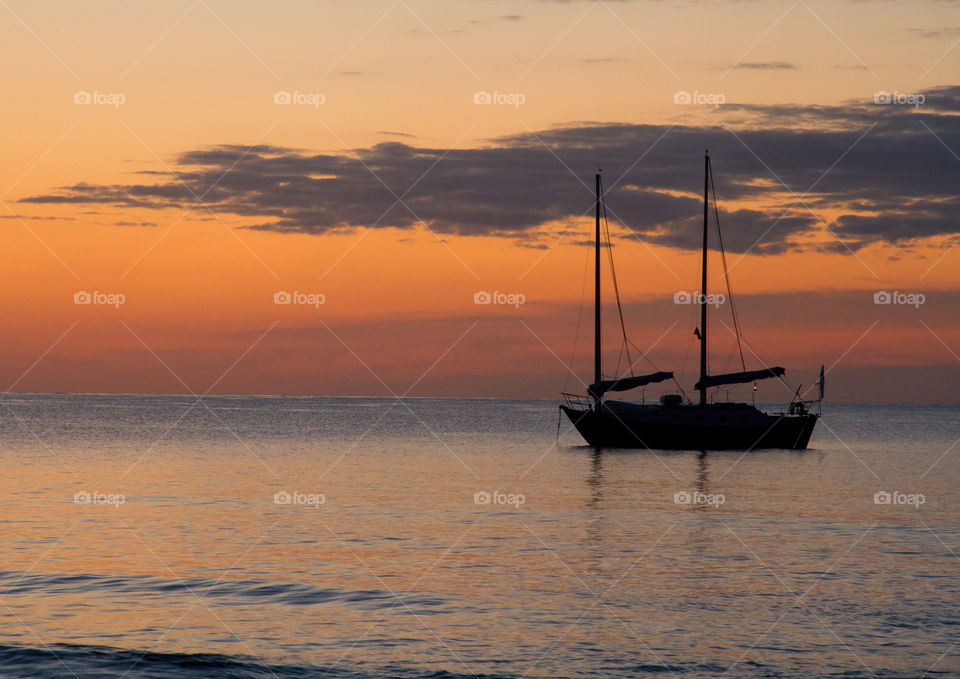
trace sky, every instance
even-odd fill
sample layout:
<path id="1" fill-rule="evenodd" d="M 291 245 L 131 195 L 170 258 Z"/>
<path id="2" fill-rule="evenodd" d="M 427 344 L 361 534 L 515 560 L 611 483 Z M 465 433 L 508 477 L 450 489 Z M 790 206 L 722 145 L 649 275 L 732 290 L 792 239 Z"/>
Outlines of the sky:
<path id="1" fill-rule="evenodd" d="M 0 51 L 5 64 L 0 179 L 3 345 L 0 378 L 7 391 L 491 397 L 556 397 L 561 390 L 583 393 L 591 377 L 593 176 L 603 170 L 613 254 L 632 355 L 625 361 L 604 252 L 605 373 L 674 370 L 689 395 L 696 377 L 698 308 L 687 302 L 698 286 L 704 150 L 710 150 L 728 277 L 717 249 L 710 252 L 710 371 L 739 370 L 727 280 L 735 296 L 746 369 L 783 365 L 789 383 L 760 383 L 758 399 L 785 400 L 809 389 L 825 364 L 829 401 L 960 403 L 960 198 L 960 3 L 948 0 L 801 0 L 778 2 L 523 0 L 340 2 L 200 0 L 131 3 L 4 0 L 0 4 Z M 714 397 L 751 398 L 749 384 Z M 649 387 L 645 399 L 675 386 Z"/>

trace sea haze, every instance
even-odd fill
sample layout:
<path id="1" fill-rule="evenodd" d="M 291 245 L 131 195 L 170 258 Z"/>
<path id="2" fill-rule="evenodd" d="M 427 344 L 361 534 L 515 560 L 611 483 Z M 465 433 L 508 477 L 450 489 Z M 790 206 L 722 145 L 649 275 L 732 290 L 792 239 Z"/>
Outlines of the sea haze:
<path id="1" fill-rule="evenodd" d="M 7 395 L 0 410 L 3 499 L 0 505 L 0 672 L 3 676 L 252 677 L 605 677 L 609 676 L 854 677 L 956 676 L 960 671 L 960 486 L 960 407 L 827 405 L 808 450 L 736 452 L 591 451 L 570 427 L 552 401 L 423 399 L 141 396 L 137 395 Z"/>

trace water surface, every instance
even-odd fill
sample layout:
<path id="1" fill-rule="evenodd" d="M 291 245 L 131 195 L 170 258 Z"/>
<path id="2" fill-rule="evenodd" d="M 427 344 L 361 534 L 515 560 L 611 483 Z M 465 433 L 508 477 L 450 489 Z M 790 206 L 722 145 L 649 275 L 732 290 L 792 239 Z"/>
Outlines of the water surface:
<path id="1" fill-rule="evenodd" d="M 557 404 L 549 401 L 242 397 L 6 395 L 0 408 L 3 501 L 0 512 L 0 674 L 5 676 L 252 677 L 638 677 L 955 676 L 960 674 L 960 464 L 960 407 L 827 406 L 808 451 L 721 452 L 591 451 L 563 421 L 557 446 Z"/>

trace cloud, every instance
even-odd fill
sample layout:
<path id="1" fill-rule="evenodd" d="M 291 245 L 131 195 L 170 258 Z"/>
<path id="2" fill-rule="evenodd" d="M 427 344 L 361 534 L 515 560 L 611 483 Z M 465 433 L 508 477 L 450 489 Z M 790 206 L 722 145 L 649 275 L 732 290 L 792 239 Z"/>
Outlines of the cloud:
<path id="1" fill-rule="evenodd" d="M 797 66 L 791 63 L 785 62 L 743 62 L 735 65 L 734 68 L 741 69 L 766 70 L 796 70 Z"/>
<path id="2" fill-rule="evenodd" d="M 756 254 L 779 254 L 791 248 L 791 238 L 812 231 L 817 224 L 816 218 L 808 214 L 790 214 L 771 220 L 770 215 L 762 211 L 742 209 L 727 213 L 721 212 L 720 221 L 722 227 L 724 249 L 733 252 L 744 252 L 748 250 Z M 657 244 L 687 250 L 694 250 L 701 247 L 702 216 L 689 218 L 659 232 L 647 233 L 636 238 Z M 776 231 L 775 237 L 767 238 L 772 231 Z M 726 229 L 727 224 L 736 226 L 732 229 Z"/>
<path id="3" fill-rule="evenodd" d="M 625 63 L 629 61 L 628 58 L 620 56 L 612 56 L 608 57 L 582 58 L 578 61 L 582 63 L 591 65 L 618 63 Z"/>
<path id="4" fill-rule="evenodd" d="M 922 231 L 925 237 L 949 236 L 960 232 L 960 199 L 955 198 L 934 204 L 917 205 L 911 209 L 900 209 L 874 215 L 843 215 L 837 221 L 837 230 L 847 236 L 853 237 L 864 243 L 875 242 L 883 239 L 895 242 L 908 241 L 916 237 L 916 231 Z"/>
<path id="5" fill-rule="evenodd" d="M 73 221 L 75 218 L 67 217 L 43 216 L 34 216 L 15 214 L 10 214 L 8 215 L 0 215 L 0 219 L 5 219 L 21 221 L 24 220 L 64 220 Z"/>
<path id="6" fill-rule="evenodd" d="M 538 230 L 555 223 L 568 224 L 593 212 L 593 173 L 603 167 L 611 220 L 634 237 L 677 248 L 697 248 L 702 186 L 703 149 L 710 148 L 721 209 L 720 216 L 728 251 L 772 254 L 810 247 L 810 235 L 831 239 L 813 210 L 831 208 L 831 229 L 851 251 L 875 243 L 902 244 L 913 240 L 959 233 L 956 192 L 960 176 L 960 86 L 928 90 L 922 107 L 873 104 L 873 99 L 832 106 L 723 105 L 716 113 L 719 123 L 702 127 L 581 122 L 538 132 L 502 137 L 476 148 L 430 148 L 392 140 L 348 153 L 319 153 L 285 147 L 221 145 L 190 150 L 174 158 L 174 173 L 154 171 L 144 174 L 152 182 L 104 185 L 83 182 L 20 200 L 24 203 L 94 205 L 149 209 L 184 208 L 201 200 L 213 210 L 248 218 L 246 227 L 277 233 L 321 234 L 349 228 L 428 227 L 436 233 L 536 239 Z"/>
<path id="7" fill-rule="evenodd" d="M 413 139 L 417 136 L 409 133 L 396 131 L 382 130 L 378 130 L 377 133 L 383 135 L 399 137 Z"/>
<path id="8" fill-rule="evenodd" d="M 908 30 L 917 34 L 921 37 L 933 39 L 947 37 L 955 37 L 960 35 L 960 26 L 956 26 L 952 27 L 947 27 L 932 29 L 912 28 Z"/>

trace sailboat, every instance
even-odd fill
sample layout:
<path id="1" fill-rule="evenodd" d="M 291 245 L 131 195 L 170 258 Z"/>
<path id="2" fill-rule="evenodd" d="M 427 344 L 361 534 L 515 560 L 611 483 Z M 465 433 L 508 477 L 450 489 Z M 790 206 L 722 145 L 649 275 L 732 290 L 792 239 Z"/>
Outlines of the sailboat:
<path id="1" fill-rule="evenodd" d="M 563 393 L 564 402 L 560 407 L 589 445 L 598 448 L 636 448 L 693 450 L 784 448 L 805 450 L 821 412 L 812 412 L 813 401 L 803 401 L 798 387 L 786 412 L 765 413 L 751 403 L 715 402 L 708 398 L 711 389 L 727 385 L 755 383 L 759 380 L 773 378 L 783 379 L 785 369 L 779 366 L 747 371 L 741 354 L 742 372 L 709 375 L 707 371 L 708 323 L 707 281 L 709 208 L 712 185 L 711 161 L 708 151 L 705 156 L 704 201 L 703 222 L 699 328 L 694 331 L 700 342 L 699 379 L 694 388 L 699 392 L 698 402 L 687 401 L 682 394 L 664 394 L 657 403 L 638 402 L 606 399 L 608 393 L 626 391 L 674 379 L 674 372 L 658 371 L 644 375 L 632 375 L 604 380 L 602 370 L 601 304 L 601 216 L 605 211 L 600 173 L 596 175 L 596 222 L 594 364 L 594 382 L 589 386 L 587 396 Z M 819 384 L 819 407 L 823 398 L 823 369 L 821 365 Z M 719 217 L 714 189 L 714 212 L 719 235 Z M 734 325 L 740 346 L 739 324 L 734 311 Z M 618 306 L 620 310 L 619 290 L 613 273 Z M 626 333 L 621 310 L 620 318 L 626 342 Z M 722 250 L 722 235 L 718 239 Z"/>

